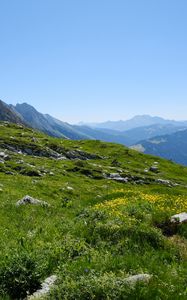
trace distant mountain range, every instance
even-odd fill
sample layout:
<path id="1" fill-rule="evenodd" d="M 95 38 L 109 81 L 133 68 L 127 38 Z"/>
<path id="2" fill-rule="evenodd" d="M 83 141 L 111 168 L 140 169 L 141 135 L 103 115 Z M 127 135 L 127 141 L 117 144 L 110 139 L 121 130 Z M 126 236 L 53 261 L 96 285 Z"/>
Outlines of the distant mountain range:
<path id="1" fill-rule="evenodd" d="M 51 136 L 60 138 L 77 140 L 92 139 L 102 140 L 102 141 L 119 143 L 133 148 L 142 152 L 156 155 L 173 160 L 182 164 L 187 165 L 187 121 L 180 121 L 168 120 L 158 117 L 153 117 L 146 115 L 138 116 L 126 121 L 119 121 L 115 122 L 111 121 L 103 123 L 86 125 L 72 125 L 57 119 L 47 114 L 43 114 L 39 112 L 33 107 L 27 103 L 19 104 L 15 106 L 7 104 L 0 100 L 0 120 L 23 124 L 43 132 Z"/>
<path id="2" fill-rule="evenodd" d="M 132 145 L 138 142 L 138 141 L 145 140 L 152 138 L 156 136 L 159 136 L 171 134 L 176 132 L 179 131 L 187 129 L 187 126 L 183 125 L 180 125 L 180 121 L 179 123 L 173 124 L 168 123 L 164 124 L 156 124 L 148 126 L 143 127 L 139 127 L 128 130 L 123 132 L 128 139 L 130 139 L 130 141 L 131 145 Z"/>
<path id="3" fill-rule="evenodd" d="M 137 115 L 139 116 L 135 116 L 129 120 L 122 121 L 124 120 L 116 121 L 109 121 L 101 123 L 91 123 L 85 124 L 88 126 L 94 128 L 101 128 L 121 131 L 125 131 L 136 128 L 141 127 L 145 127 L 157 124 L 162 125 L 166 125 L 183 126 L 187 126 L 187 121 L 183 121 L 167 120 L 157 116 L 153 117 L 148 115 Z M 79 123 L 82 124 L 83 126 L 83 123 Z"/>
<path id="4" fill-rule="evenodd" d="M 147 140 L 141 141 L 137 144 L 131 147 L 131 148 L 142 152 L 148 154 L 150 154 L 162 157 L 176 162 L 185 165 L 187 165 L 187 130 L 182 130 L 169 135 L 165 135 L 152 138 Z"/>

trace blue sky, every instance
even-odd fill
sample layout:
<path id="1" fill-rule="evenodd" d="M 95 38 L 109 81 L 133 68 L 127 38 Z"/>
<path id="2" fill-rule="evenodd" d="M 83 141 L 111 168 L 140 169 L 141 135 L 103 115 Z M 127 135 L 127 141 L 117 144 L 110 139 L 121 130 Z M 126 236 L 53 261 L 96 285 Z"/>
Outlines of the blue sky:
<path id="1" fill-rule="evenodd" d="M 84 121 L 97 121 L 126 119 L 138 114 L 148 114 L 161 116 L 174 119 L 187 119 L 187 0 L 29 0 L 0 0 L 0 69 L 1 73 L 0 88 L 0 98 L 8 103 L 26 102 L 36 107 L 39 111 L 50 114 L 65 121 L 73 122 Z"/>

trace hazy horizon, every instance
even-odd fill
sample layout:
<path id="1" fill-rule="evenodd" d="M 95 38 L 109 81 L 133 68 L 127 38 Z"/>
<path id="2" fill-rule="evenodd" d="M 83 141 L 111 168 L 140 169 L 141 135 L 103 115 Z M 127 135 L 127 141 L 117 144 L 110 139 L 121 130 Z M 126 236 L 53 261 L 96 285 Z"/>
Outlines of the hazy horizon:
<path id="1" fill-rule="evenodd" d="M 1 69 L 0 98 L 7 103 L 27 102 L 41 112 L 50 114 L 60 120 L 75 124 L 81 122 L 103 122 L 109 120 L 127 120 L 136 115 L 148 114 L 154 116 L 160 116 L 166 119 L 187 120 L 187 61 L 186 57 L 187 49 L 186 29 L 187 25 L 187 2 L 183 0 L 178 1 L 174 0 L 141 1 L 137 0 L 128 1 L 122 0 L 104 0 L 100 1 L 74 0 L 34 0 L 30 1 L 18 0 L 14 2 L 6 1 L 1 2 L 0 19 L 1 46 L 0 53 Z"/>
<path id="2" fill-rule="evenodd" d="M 5 102 L 2 98 L 1 100 L 8 104 L 12 104 L 13 105 L 27 103 L 27 104 L 32 106 L 40 113 L 44 114 L 48 114 L 55 118 L 56 118 L 64 122 L 68 122 L 69 124 L 76 125 L 94 124 L 98 123 L 113 122 L 126 121 L 134 118 L 135 117 L 147 116 L 155 118 L 154 117 L 164 118 L 163 119 L 171 121 L 187 121 L 187 119 L 175 119 L 164 117 L 160 115 L 142 114 L 133 115 L 128 118 L 120 119 L 109 119 L 98 121 L 91 120 L 87 121 L 81 120 L 77 122 L 69 122 L 63 119 L 56 117 L 58 116 L 53 115 L 49 112 L 40 111 L 34 106 L 30 103 L 24 102 L 14 102 L 14 101 L 10 103 L 9 102 Z"/>

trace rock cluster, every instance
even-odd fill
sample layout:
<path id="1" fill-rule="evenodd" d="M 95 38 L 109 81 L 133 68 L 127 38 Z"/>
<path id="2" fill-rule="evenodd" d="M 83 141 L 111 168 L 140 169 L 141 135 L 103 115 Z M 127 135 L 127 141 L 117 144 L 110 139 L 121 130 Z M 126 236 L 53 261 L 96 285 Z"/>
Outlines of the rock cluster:
<path id="1" fill-rule="evenodd" d="M 68 159 L 73 160 L 77 159 L 82 160 L 101 159 L 104 158 L 96 154 L 85 152 L 81 150 L 69 150 L 61 149 L 59 152 L 54 150 L 49 147 L 43 147 L 43 148 L 40 146 L 35 144 L 25 145 L 9 144 L 3 144 L 2 147 L 12 152 L 19 154 L 23 154 L 35 156 L 44 157 L 50 158 L 58 160 L 64 160 Z M 4 159 L 5 159 L 5 153 L 1 151 L 0 160 L 2 156 L 3 158 Z M 6 156 L 7 160 L 9 156 Z"/>
<path id="2" fill-rule="evenodd" d="M 177 186 L 179 184 L 169 181 L 171 180 L 160 179 L 156 179 L 155 182 L 161 184 L 171 187 Z"/>
<path id="3" fill-rule="evenodd" d="M 104 158 L 100 156 L 95 154 L 85 152 L 81 150 L 70 150 L 72 151 L 67 151 L 66 154 L 65 154 L 68 159 L 78 159 L 83 160 L 96 159 L 100 159 Z"/>
<path id="4" fill-rule="evenodd" d="M 123 182 L 127 183 L 128 182 L 128 178 L 126 176 L 125 178 L 123 177 L 118 173 L 111 173 L 107 175 L 103 175 L 106 177 L 104 178 L 110 179 L 121 182 Z"/>
<path id="5" fill-rule="evenodd" d="M 126 183 L 131 182 L 131 183 L 139 185 L 144 184 L 149 184 L 151 182 L 151 179 L 149 178 L 139 176 L 129 175 L 131 174 L 125 175 L 125 176 L 119 173 L 107 173 L 109 174 L 103 173 L 103 177 L 106 179 L 113 180 L 120 182 Z M 154 180 L 154 179 L 152 180 L 153 182 Z"/>

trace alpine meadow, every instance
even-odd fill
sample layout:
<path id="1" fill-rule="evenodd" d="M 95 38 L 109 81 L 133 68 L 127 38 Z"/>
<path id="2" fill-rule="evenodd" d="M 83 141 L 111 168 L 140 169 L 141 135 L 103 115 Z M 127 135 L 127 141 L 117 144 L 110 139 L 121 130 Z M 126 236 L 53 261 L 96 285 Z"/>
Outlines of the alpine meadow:
<path id="1" fill-rule="evenodd" d="M 0 300 L 187 300 L 187 16 L 187 0 L 180 0 L 0 0 L 0 65 L 1 69 L 0 82 Z"/>

